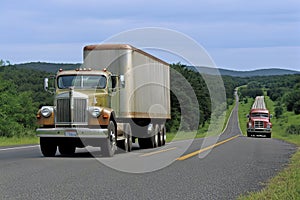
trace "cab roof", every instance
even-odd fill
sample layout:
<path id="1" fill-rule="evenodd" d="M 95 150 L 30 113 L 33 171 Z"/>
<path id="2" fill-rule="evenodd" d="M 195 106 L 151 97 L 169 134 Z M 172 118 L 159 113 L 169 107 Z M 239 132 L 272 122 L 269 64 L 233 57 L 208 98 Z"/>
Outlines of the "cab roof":
<path id="1" fill-rule="evenodd" d="M 107 69 L 100 70 L 90 69 L 92 68 L 85 69 L 77 68 L 79 69 L 69 70 L 64 70 L 60 69 L 57 73 L 58 76 L 63 75 L 106 75 L 111 73 L 105 70 Z"/>

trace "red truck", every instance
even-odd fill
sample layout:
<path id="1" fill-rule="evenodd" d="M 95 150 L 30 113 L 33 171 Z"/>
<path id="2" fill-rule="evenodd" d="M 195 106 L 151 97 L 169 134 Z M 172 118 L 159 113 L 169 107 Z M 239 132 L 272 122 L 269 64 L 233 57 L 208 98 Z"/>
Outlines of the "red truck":
<path id="1" fill-rule="evenodd" d="M 270 121 L 271 116 L 268 110 L 266 109 L 251 109 L 250 113 L 248 116 L 249 120 L 247 124 L 247 136 L 249 137 L 253 135 L 264 135 L 269 138 L 271 137 L 272 125 L 272 124 Z"/>
<path id="2" fill-rule="evenodd" d="M 268 138 L 271 138 L 272 126 L 272 122 L 271 124 L 270 120 L 272 116 L 269 111 L 269 110 L 266 109 L 264 102 L 264 98 L 260 96 L 255 98 L 256 99 L 249 114 L 246 116 L 250 119 L 249 120 L 247 124 L 247 136 L 249 137 L 259 135 L 264 135 Z"/>

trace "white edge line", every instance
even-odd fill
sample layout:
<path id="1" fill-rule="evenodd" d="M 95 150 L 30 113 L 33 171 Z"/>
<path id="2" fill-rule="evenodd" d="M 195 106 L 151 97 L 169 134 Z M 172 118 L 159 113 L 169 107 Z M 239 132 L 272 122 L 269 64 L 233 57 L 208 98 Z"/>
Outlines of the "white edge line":
<path id="1" fill-rule="evenodd" d="M 28 146 L 14 147 L 8 148 L 0 149 L 0 151 L 4 151 L 13 150 L 18 150 L 22 149 L 31 148 L 37 147 L 40 145 L 34 145 L 32 146 Z"/>

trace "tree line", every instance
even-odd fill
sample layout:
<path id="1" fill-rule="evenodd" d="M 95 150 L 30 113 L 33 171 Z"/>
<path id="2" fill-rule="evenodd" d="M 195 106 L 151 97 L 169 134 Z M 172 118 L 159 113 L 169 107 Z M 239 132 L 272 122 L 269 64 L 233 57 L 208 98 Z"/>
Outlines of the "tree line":
<path id="1" fill-rule="evenodd" d="M 7 66 L 1 66 L 0 71 L 0 136 L 10 137 L 15 136 L 22 136 L 35 135 L 34 130 L 36 127 L 36 115 L 38 107 L 43 104 L 47 104 L 51 103 L 51 97 L 43 92 L 43 85 L 41 84 L 44 76 L 48 76 L 44 72 L 32 70 L 22 69 L 18 69 L 15 67 L 9 65 Z"/>
<path id="2" fill-rule="evenodd" d="M 43 91 L 43 79 L 51 74 L 43 71 L 24 68 L 20 68 L 10 65 L 0 66 L 0 136 L 10 137 L 15 136 L 34 135 L 36 126 L 36 111 L 43 105 L 53 105 L 53 96 Z M 188 88 L 182 88 L 182 84 L 179 79 L 171 78 L 171 120 L 168 120 L 166 126 L 168 131 L 177 131 L 180 125 L 183 130 L 194 130 L 210 122 L 211 114 L 211 101 L 209 91 L 203 78 L 200 74 L 179 63 L 170 65 L 172 71 L 179 73 L 188 81 L 197 99 L 196 104 L 190 96 L 190 92 Z M 226 91 L 227 105 L 231 105 L 234 101 L 234 89 L 238 86 L 248 84 L 247 88 L 241 92 L 243 96 L 249 96 L 253 97 L 261 94 L 261 88 L 267 88 L 270 98 L 284 104 L 288 110 L 293 110 L 297 113 L 299 105 L 299 94 L 300 89 L 299 80 L 299 75 L 284 76 L 244 78 L 226 76 L 222 76 L 223 81 Z M 179 95 L 185 103 L 180 105 L 177 96 Z M 195 118 L 199 118 L 199 123 L 195 124 Z M 198 108 L 198 112 L 194 111 Z M 181 112 L 185 109 L 185 113 Z M 174 90 L 177 94 L 175 95 Z"/>

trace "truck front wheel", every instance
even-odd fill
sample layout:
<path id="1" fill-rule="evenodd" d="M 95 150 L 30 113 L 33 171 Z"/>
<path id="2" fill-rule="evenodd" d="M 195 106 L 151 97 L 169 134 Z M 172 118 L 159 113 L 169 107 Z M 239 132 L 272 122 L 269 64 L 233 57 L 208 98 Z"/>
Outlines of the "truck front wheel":
<path id="1" fill-rule="evenodd" d="M 251 137 L 251 133 L 247 132 L 247 137 Z"/>
<path id="2" fill-rule="evenodd" d="M 114 155 L 116 148 L 116 127 L 113 121 L 110 121 L 109 125 L 108 126 L 108 137 L 104 142 L 101 149 L 103 156 L 108 157 L 112 157 Z"/>
<path id="3" fill-rule="evenodd" d="M 41 137 L 40 140 L 40 146 L 42 154 L 46 157 L 54 157 L 56 153 L 57 149 L 57 145 L 55 141 L 51 138 L 47 138 Z"/>

